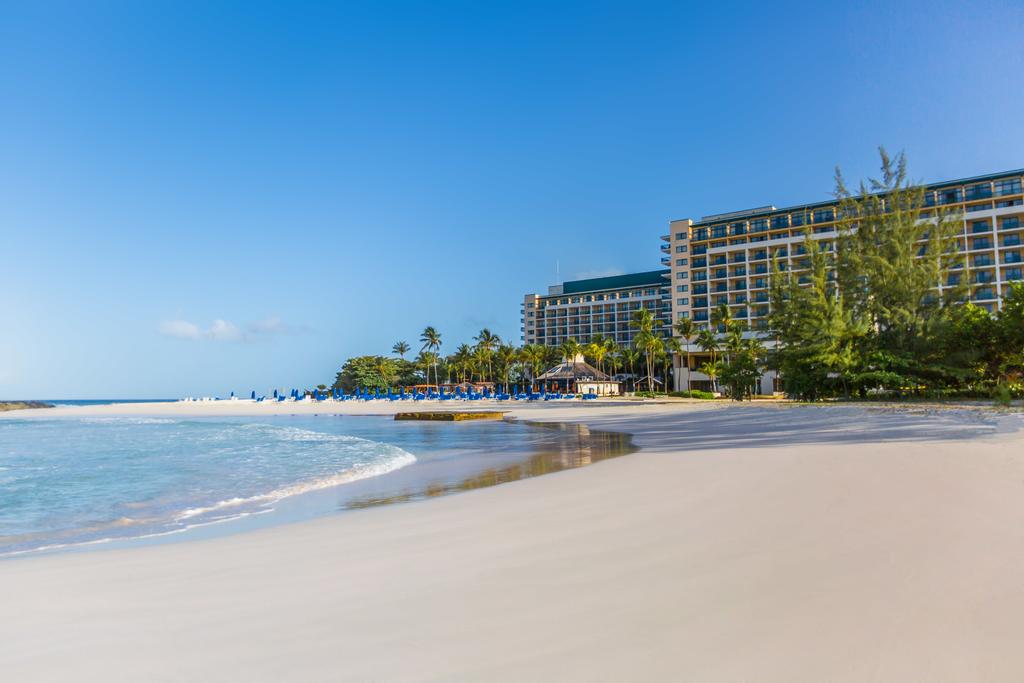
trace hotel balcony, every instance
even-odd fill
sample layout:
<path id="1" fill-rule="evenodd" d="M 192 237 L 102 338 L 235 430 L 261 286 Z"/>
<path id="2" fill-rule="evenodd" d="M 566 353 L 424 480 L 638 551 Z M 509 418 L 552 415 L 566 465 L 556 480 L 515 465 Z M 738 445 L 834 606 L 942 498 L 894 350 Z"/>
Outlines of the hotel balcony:
<path id="1" fill-rule="evenodd" d="M 671 257 L 667 256 L 665 256 L 660 259 L 661 264 L 665 266 L 671 266 Z"/>

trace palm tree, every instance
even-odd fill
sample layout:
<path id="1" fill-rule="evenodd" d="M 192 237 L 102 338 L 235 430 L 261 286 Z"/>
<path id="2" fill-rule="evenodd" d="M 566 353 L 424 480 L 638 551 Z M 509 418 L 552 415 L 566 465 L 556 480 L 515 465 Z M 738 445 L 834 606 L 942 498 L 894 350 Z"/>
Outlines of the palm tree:
<path id="1" fill-rule="evenodd" d="M 494 334 L 487 328 L 483 328 L 480 332 L 474 339 L 477 343 L 477 347 L 484 350 L 488 372 L 487 380 L 492 378 L 491 365 L 493 352 L 501 343 L 500 337 Z"/>
<path id="2" fill-rule="evenodd" d="M 649 389 L 653 392 L 653 370 L 655 349 L 661 350 L 661 344 L 656 333 L 656 328 L 659 323 L 648 308 L 641 308 L 633 312 L 630 322 L 630 326 L 638 330 L 634 338 L 634 345 L 645 353 L 645 358 L 648 376 Z"/>
<path id="3" fill-rule="evenodd" d="M 694 321 L 690 318 L 680 318 L 675 325 L 675 330 L 685 342 L 686 346 L 684 353 L 687 371 L 686 374 L 686 391 L 690 391 L 689 365 L 690 353 L 689 346 L 698 333 Z"/>
<path id="4" fill-rule="evenodd" d="M 727 304 L 721 302 L 712 313 L 711 319 L 712 326 L 720 332 L 728 332 L 732 327 L 734 323 L 734 319 L 731 310 Z"/>
<path id="5" fill-rule="evenodd" d="M 509 392 L 508 386 L 510 382 L 510 376 L 512 368 L 519 356 L 519 352 L 517 348 L 511 345 L 502 344 L 496 349 L 495 356 L 499 369 L 504 380 L 504 391 Z"/>
<path id="6" fill-rule="evenodd" d="M 721 361 L 710 361 L 702 364 L 699 369 L 703 373 L 708 376 L 711 382 L 713 390 L 716 390 L 716 381 L 721 369 Z"/>
<path id="7" fill-rule="evenodd" d="M 717 375 L 717 371 L 720 367 L 716 354 L 719 348 L 719 343 L 716 335 L 711 328 L 702 328 L 698 334 L 697 341 L 698 345 L 706 352 L 710 354 L 710 361 L 702 364 L 700 371 L 708 375 L 711 382 L 713 391 L 717 390 L 715 379 Z M 716 369 L 715 375 L 713 376 L 705 372 L 704 368 L 709 366 Z"/>
<path id="8" fill-rule="evenodd" d="M 425 350 L 420 352 L 415 361 L 416 365 L 424 370 L 427 385 L 429 385 L 430 369 L 432 367 L 436 367 L 437 359 L 437 354 Z"/>
<path id="9" fill-rule="evenodd" d="M 404 354 L 409 352 L 410 348 L 408 344 L 404 341 L 400 341 L 393 344 L 392 351 L 400 356 L 404 361 Z"/>
<path id="10" fill-rule="evenodd" d="M 592 341 L 586 346 L 585 353 L 593 359 L 598 370 L 603 372 L 604 359 L 608 352 L 608 348 L 603 337 Z"/>
<path id="11" fill-rule="evenodd" d="M 605 340 L 605 346 L 612 372 L 611 374 L 613 375 L 617 374 L 617 370 L 620 362 L 621 362 L 621 350 L 614 340 L 609 338 Z"/>
<path id="12" fill-rule="evenodd" d="M 481 381 L 487 381 L 490 377 L 484 377 L 484 372 L 485 368 L 489 368 L 491 360 L 491 353 L 486 349 L 478 345 L 473 349 L 472 360 L 474 365 L 479 374 Z"/>
<path id="13" fill-rule="evenodd" d="M 710 354 L 711 358 L 711 362 L 715 362 L 716 358 L 716 353 L 718 349 L 718 341 L 714 331 L 710 328 L 702 328 L 698 333 L 696 339 L 698 345 L 701 349 Z"/>
<path id="14" fill-rule="evenodd" d="M 664 341 L 664 369 L 665 392 L 669 394 L 669 384 L 668 380 L 669 366 L 675 354 L 682 354 L 683 350 L 679 340 L 673 336 Z"/>
<path id="15" fill-rule="evenodd" d="M 580 354 L 582 347 L 578 341 L 573 338 L 569 338 L 559 346 L 559 350 L 563 358 L 564 359 L 569 362 L 574 362 L 576 356 Z"/>
<path id="16" fill-rule="evenodd" d="M 642 333 L 635 338 L 635 342 L 637 346 L 644 354 L 645 362 L 647 370 L 648 388 L 649 392 L 653 393 L 654 389 L 653 381 L 654 381 L 653 373 L 655 364 L 660 353 L 663 353 L 664 349 L 661 339 L 652 333 Z"/>
<path id="17" fill-rule="evenodd" d="M 564 360 L 571 365 L 572 369 L 573 382 L 574 386 L 576 382 L 576 367 L 575 362 L 576 356 L 580 354 L 583 347 L 575 338 L 569 338 L 560 345 L 559 348 Z"/>
<path id="18" fill-rule="evenodd" d="M 421 352 L 428 351 L 433 352 L 435 383 L 438 383 L 437 363 L 438 357 L 437 353 L 442 345 L 441 334 L 432 326 L 427 326 L 421 334 L 420 341 L 424 343 Z M 427 383 L 429 386 L 429 368 L 427 374 Z"/>
<path id="19" fill-rule="evenodd" d="M 531 368 L 531 389 L 535 388 L 535 381 L 546 358 L 547 351 L 544 346 L 537 344 L 525 345 L 520 352 L 521 359 Z"/>
<path id="20" fill-rule="evenodd" d="M 468 344 L 462 343 L 456 350 L 451 359 L 461 382 L 466 382 L 466 373 L 470 370 L 472 363 L 472 349 Z"/>
<path id="21" fill-rule="evenodd" d="M 631 315 L 630 326 L 638 330 L 638 334 L 649 333 L 654 332 L 657 325 L 657 321 L 649 309 L 645 308 L 639 308 Z"/>
<path id="22" fill-rule="evenodd" d="M 620 352 L 620 356 L 625 367 L 628 365 L 632 390 L 635 391 L 636 380 L 635 375 L 634 366 L 640 355 L 636 348 L 630 347 L 623 347 Z"/>

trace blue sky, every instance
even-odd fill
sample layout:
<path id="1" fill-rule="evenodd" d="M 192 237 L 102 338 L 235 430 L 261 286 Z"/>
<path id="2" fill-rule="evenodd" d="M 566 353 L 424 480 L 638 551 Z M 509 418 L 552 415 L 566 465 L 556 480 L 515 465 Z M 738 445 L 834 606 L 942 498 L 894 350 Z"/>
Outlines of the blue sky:
<path id="1" fill-rule="evenodd" d="M 1024 5 L 1016 1 L 797 3 L 258 3 L 7 3 L 0 31 L 0 398 L 159 397 L 310 385 L 329 379 L 346 356 L 387 351 L 400 338 L 414 345 L 424 325 L 437 326 L 448 349 L 485 326 L 518 343 L 520 296 L 553 283 L 557 261 L 563 277 L 654 269 L 669 219 L 828 198 L 835 164 L 853 179 L 875 173 L 877 144 L 907 152 L 915 179 L 940 180 L 1024 166 L 1021 28 Z"/>

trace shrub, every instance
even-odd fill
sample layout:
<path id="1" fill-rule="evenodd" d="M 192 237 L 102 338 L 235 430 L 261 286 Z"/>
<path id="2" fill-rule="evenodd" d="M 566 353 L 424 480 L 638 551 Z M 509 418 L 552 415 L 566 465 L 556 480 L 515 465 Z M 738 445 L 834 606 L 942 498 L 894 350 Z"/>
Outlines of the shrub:
<path id="1" fill-rule="evenodd" d="M 673 397 L 684 398 L 690 398 L 708 400 L 715 398 L 714 394 L 710 392 L 697 390 L 692 390 L 688 391 L 675 391 L 668 394 Z"/>
<path id="2" fill-rule="evenodd" d="M 1004 383 L 998 383 L 993 392 L 993 398 L 996 406 L 1007 407 L 1011 406 L 1012 396 L 1009 386 Z"/>

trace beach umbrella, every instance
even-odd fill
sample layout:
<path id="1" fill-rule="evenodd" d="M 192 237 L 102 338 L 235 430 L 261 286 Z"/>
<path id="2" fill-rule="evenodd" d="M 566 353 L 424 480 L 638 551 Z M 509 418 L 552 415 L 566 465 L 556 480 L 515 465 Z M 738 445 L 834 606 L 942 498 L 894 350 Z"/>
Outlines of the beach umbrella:
<path id="1" fill-rule="evenodd" d="M 278 390 L 276 389 L 274 389 L 273 394 L 273 398 L 276 399 L 278 398 Z"/>
<path id="2" fill-rule="evenodd" d="M 256 397 L 256 392 L 253 390 L 251 393 L 251 399 L 255 399 Z"/>

